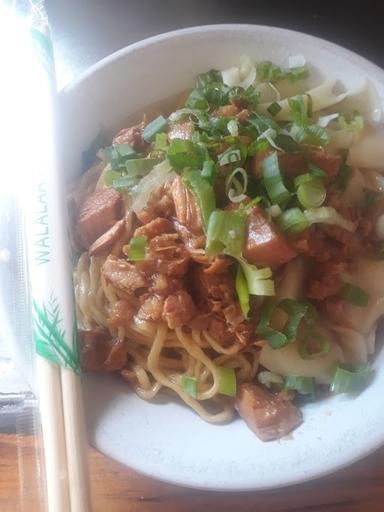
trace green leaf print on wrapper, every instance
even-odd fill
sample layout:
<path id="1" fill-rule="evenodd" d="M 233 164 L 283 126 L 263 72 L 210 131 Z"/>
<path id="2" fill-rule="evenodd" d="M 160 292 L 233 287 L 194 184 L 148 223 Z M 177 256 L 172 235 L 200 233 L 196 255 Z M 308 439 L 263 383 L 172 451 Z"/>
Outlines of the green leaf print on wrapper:
<path id="1" fill-rule="evenodd" d="M 42 357 L 60 366 L 70 368 L 79 374 L 80 366 L 77 350 L 77 330 L 75 324 L 72 333 L 72 345 L 75 349 L 70 348 L 65 340 L 65 332 L 61 327 L 62 320 L 60 317 L 60 308 L 57 299 L 52 296 L 51 300 L 47 304 L 43 303 L 41 307 L 33 300 L 33 333 L 37 353 Z"/>

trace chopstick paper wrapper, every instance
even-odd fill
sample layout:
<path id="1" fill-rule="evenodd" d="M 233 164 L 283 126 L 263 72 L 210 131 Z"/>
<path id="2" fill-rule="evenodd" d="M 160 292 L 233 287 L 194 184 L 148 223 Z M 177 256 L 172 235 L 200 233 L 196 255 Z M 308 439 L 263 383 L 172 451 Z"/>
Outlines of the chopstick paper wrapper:
<path id="1" fill-rule="evenodd" d="M 85 433 L 75 313 L 72 283 L 71 252 L 67 231 L 67 216 L 63 197 L 65 190 L 61 183 L 56 160 L 54 111 L 56 91 L 53 54 L 43 2 L 33 2 L 32 25 L 30 32 L 33 48 L 32 56 L 33 90 L 34 111 L 38 117 L 36 121 L 36 131 L 33 135 L 35 143 L 26 175 L 27 187 L 25 198 L 25 230 L 27 237 L 27 253 L 31 303 L 33 310 L 33 335 L 37 357 L 36 364 L 38 383 L 47 485 L 48 506 L 49 512 L 87 512 L 90 508 L 89 488 L 86 452 L 87 445 Z"/>

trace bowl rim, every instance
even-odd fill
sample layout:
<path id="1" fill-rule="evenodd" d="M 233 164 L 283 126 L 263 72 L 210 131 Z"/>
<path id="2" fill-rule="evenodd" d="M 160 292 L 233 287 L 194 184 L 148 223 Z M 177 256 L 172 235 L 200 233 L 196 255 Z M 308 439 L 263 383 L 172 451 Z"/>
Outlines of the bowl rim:
<path id="1" fill-rule="evenodd" d="M 59 98 L 76 93 L 76 89 L 103 69 L 124 58 L 129 54 L 143 48 L 149 47 L 160 42 L 183 36 L 201 33 L 231 31 L 253 31 L 274 30 L 284 37 L 300 37 L 315 45 L 319 45 L 327 52 L 342 54 L 344 58 L 370 75 L 375 77 L 379 81 L 384 83 L 384 70 L 366 58 L 342 46 L 319 37 L 299 31 L 274 26 L 254 24 L 211 24 L 209 25 L 201 25 L 169 31 L 151 36 L 122 48 L 104 57 L 92 65 L 72 80 L 59 91 Z M 346 467 L 366 457 L 384 445 L 384 430 L 360 442 L 357 450 L 351 452 L 350 456 L 338 463 L 333 463 L 324 466 L 324 470 L 315 469 L 301 476 L 287 477 L 282 481 L 271 484 L 236 486 L 229 488 L 205 485 L 196 485 L 192 483 L 186 483 L 182 476 L 178 479 L 159 476 L 153 472 L 147 470 L 142 467 L 136 467 L 132 468 L 139 473 L 171 484 L 205 490 L 235 492 L 260 491 L 279 488 L 283 488 L 299 484 L 329 475 Z"/>

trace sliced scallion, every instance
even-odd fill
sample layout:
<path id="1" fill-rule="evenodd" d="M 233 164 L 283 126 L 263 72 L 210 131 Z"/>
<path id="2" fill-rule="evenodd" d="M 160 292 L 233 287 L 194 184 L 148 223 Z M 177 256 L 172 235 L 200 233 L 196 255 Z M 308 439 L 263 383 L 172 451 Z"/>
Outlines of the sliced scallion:
<path id="1" fill-rule="evenodd" d="M 245 261 L 242 257 L 239 261 L 243 270 L 247 285 L 249 293 L 252 295 L 261 296 L 275 296 L 275 291 L 274 282 L 272 278 L 272 273 L 271 268 L 267 267 L 259 269 Z"/>
<path id="2" fill-rule="evenodd" d="M 198 392 L 198 382 L 196 378 L 185 374 L 182 376 L 181 383 L 182 389 L 189 395 L 194 398 L 197 398 Z"/>
<path id="3" fill-rule="evenodd" d="M 286 188 L 280 171 L 278 159 L 276 151 L 265 158 L 262 163 L 264 182 L 267 192 L 273 204 L 278 204 L 280 205 L 287 202 L 290 198 L 291 194 L 287 188 Z"/>
<path id="4" fill-rule="evenodd" d="M 318 223 L 322 224 L 331 224 L 336 225 L 350 232 L 355 232 L 355 225 L 351 220 L 346 219 L 342 216 L 332 207 L 322 207 L 318 208 L 305 209 L 304 213 L 307 220 L 310 225 Z"/>
<path id="5" fill-rule="evenodd" d="M 236 163 L 241 161 L 242 159 L 240 150 L 238 149 L 229 148 L 229 149 L 222 153 L 218 155 L 218 162 L 219 166 L 224 166 L 230 164 Z"/>
<path id="6" fill-rule="evenodd" d="M 255 332 L 264 338 L 273 349 L 278 349 L 283 347 L 295 339 L 298 326 L 302 320 L 307 314 L 311 315 L 311 309 L 308 303 L 303 303 L 290 299 L 284 299 L 277 303 L 272 303 L 268 304 L 261 309 L 260 319 Z M 283 310 L 287 315 L 287 319 L 282 331 L 276 331 L 271 326 L 271 322 L 273 314 L 276 308 Z"/>
<path id="7" fill-rule="evenodd" d="M 244 273 L 240 265 L 238 265 L 236 274 L 235 285 L 236 291 L 240 306 L 242 312 L 244 316 L 244 318 L 248 318 L 249 308 L 250 310 L 249 301 L 249 293 L 247 283 L 245 278 Z"/>
<path id="8" fill-rule="evenodd" d="M 188 168 L 197 169 L 201 168 L 205 159 L 205 155 L 206 151 L 200 145 L 189 140 L 179 139 L 173 139 L 171 142 L 167 151 L 167 156 L 170 163 L 175 169 L 179 169 Z"/>
<path id="9" fill-rule="evenodd" d="M 247 189 L 248 181 L 248 176 L 246 170 L 240 167 L 238 167 L 227 177 L 225 187 L 225 191 L 230 201 L 234 203 L 238 203 L 242 201 L 247 197 L 245 193 Z"/>
<path id="10" fill-rule="evenodd" d="M 129 245 L 128 258 L 131 261 L 143 261 L 145 258 L 145 247 L 147 240 L 147 236 L 136 236 L 131 238 Z"/>
<path id="11" fill-rule="evenodd" d="M 337 367 L 330 386 L 331 391 L 335 393 L 356 393 L 362 390 L 367 386 L 371 379 L 373 374 L 373 371 L 367 363 L 354 368 L 350 368 L 339 366 Z"/>
<path id="12" fill-rule="evenodd" d="M 235 397 L 237 389 L 236 378 L 235 372 L 233 368 L 221 367 L 217 367 L 218 385 L 218 393 L 226 396 Z"/>
<path id="13" fill-rule="evenodd" d="M 293 235 L 299 233 L 304 230 L 309 226 L 309 222 L 303 212 L 298 208 L 294 207 L 283 211 L 279 217 L 277 217 L 276 222 L 280 230 L 288 235 Z"/>
<path id="14" fill-rule="evenodd" d="M 201 176 L 208 180 L 211 185 L 213 185 L 216 179 L 217 175 L 215 164 L 213 160 L 206 160 L 203 165 L 202 171 L 201 172 Z"/>
<path id="15" fill-rule="evenodd" d="M 313 378 L 300 376 L 291 375 L 286 377 L 285 382 L 285 388 L 289 390 L 294 390 L 301 394 L 305 395 L 310 394 L 314 394 L 314 382 Z"/>
<path id="16" fill-rule="evenodd" d="M 277 115 L 282 109 L 282 107 L 276 102 L 272 102 L 267 109 L 268 112 L 273 116 Z"/>
<path id="17" fill-rule="evenodd" d="M 150 142 L 154 139 L 157 133 L 164 132 L 167 125 L 167 120 L 161 115 L 155 119 L 145 126 L 142 136 L 145 141 Z"/>
<path id="18" fill-rule="evenodd" d="M 341 294 L 344 300 L 356 306 L 361 307 L 365 307 L 368 305 L 370 298 L 368 294 L 364 290 L 357 286 L 353 285 L 350 283 L 345 283 L 341 291 Z"/>
<path id="19" fill-rule="evenodd" d="M 154 149 L 157 150 L 162 150 L 166 148 L 168 144 L 167 134 L 163 132 L 161 133 L 157 133 L 155 139 Z"/>
<path id="20" fill-rule="evenodd" d="M 215 208 L 215 195 L 213 187 L 208 180 L 203 177 L 199 171 L 194 171 L 188 170 L 183 173 L 182 177 L 183 181 L 191 191 L 196 201 L 201 215 L 204 227 L 206 228 L 211 214 Z"/>
<path id="21" fill-rule="evenodd" d="M 323 203 L 326 197 L 326 189 L 321 179 L 314 177 L 310 174 L 298 176 L 295 181 L 295 185 L 297 188 L 297 197 L 300 203 L 306 208 L 316 208 L 320 207 Z M 304 182 L 304 177 L 309 178 Z M 298 178 L 301 178 L 301 181 L 298 181 Z"/>
<path id="22" fill-rule="evenodd" d="M 232 211 L 216 210 L 211 213 L 209 218 L 207 230 L 206 253 L 208 256 L 223 253 L 229 254 L 234 257 L 240 257 L 245 239 L 245 227 L 246 217 L 244 212 L 238 211 Z"/>

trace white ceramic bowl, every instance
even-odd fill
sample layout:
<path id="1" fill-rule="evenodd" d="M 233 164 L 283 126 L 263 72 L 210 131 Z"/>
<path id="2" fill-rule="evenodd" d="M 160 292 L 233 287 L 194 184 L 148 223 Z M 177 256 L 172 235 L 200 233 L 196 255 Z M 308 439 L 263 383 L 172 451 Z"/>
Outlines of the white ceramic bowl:
<path id="1" fill-rule="evenodd" d="M 368 454 L 384 442 L 384 349 L 375 360 L 376 376 L 372 384 L 356 398 L 338 396 L 303 407 L 305 422 L 294 433 L 292 439 L 262 444 L 240 419 L 223 426 L 213 426 L 205 423 L 190 410 L 178 403 L 166 400 L 162 403 L 148 403 L 137 398 L 125 383 L 112 376 L 94 375 L 83 378 L 90 442 L 103 453 L 124 464 L 153 477 L 191 487 L 226 490 L 268 489 L 301 482 L 336 470 Z M 303 54 L 323 77 L 338 78 L 345 87 L 355 86 L 365 75 L 373 82 L 380 94 L 384 98 L 384 72 L 366 60 L 338 46 L 304 34 L 271 27 L 244 25 L 218 25 L 182 30 L 154 37 L 130 46 L 104 59 L 61 93 L 66 173 L 69 182 L 80 172 L 80 155 L 101 128 L 115 126 L 130 113 L 144 110 L 147 106 L 191 86 L 197 74 L 213 67 L 220 69 L 237 64 L 240 55 L 246 54 L 257 60 L 271 60 L 278 64 L 286 62 L 289 55 Z"/>

